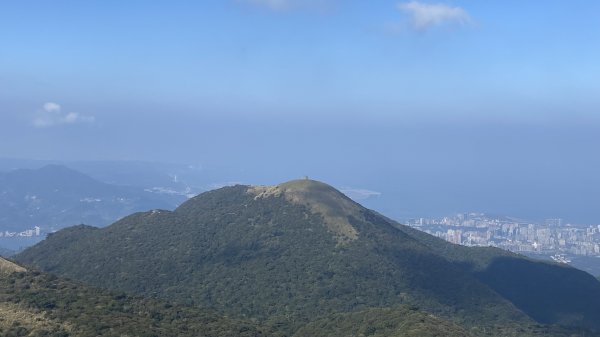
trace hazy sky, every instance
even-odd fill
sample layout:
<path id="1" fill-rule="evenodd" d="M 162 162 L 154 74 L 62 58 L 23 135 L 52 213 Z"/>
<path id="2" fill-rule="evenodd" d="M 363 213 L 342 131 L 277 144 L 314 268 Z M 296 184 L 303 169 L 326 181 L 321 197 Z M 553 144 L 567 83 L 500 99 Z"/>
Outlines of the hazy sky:
<path id="1" fill-rule="evenodd" d="M 18 1 L 3 1 L 0 7 L 0 157 L 59 159 L 130 159 L 188 162 L 241 168 L 262 181 L 309 175 L 354 187 L 381 191 L 383 195 L 411 195 L 414 205 L 398 197 L 387 200 L 407 212 L 436 202 L 451 210 L 472 206 L 491 210 L 554 215 L 600 222 L 597 192 L 600 188 L 600 37 L 600 1 L 480 1 L 244 0 L 168 1 Z"/>

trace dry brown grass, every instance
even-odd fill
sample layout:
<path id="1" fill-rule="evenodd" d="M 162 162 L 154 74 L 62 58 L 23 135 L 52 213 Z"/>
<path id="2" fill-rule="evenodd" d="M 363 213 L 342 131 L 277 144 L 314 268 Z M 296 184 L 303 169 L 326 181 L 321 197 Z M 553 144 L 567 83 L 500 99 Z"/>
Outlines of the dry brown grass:
<path id="1" fill-rule="evenodd" d="M 25 272 L 28 271 L 24 268 L 14 263 L 0 257 L 0 273 L 8 274 L 18 272 Z"/>
<path id="2" fill-rule="evenodd" d="M 323 183 L 311 180 L 305 179 L 303 180 L 296 180 L 274 186 L 254 186 L 249 188 L 248 193 L 254 194 L 256 199 L 263 198 L 284 196 L 289 201 L 293 203 L 305 206 L 312 212 L 322 216 L 329 231 L 332 233 L 340 245 L 358 239 L 358 231 L 352 226 L 348 219 L 350 215 L 360 219 L 360 206 L 332 187 Z"/>
<path id="3" fill-rule="evenodd" d="M 36 331 L 44 330 L 49 331 L 63 330 L 69 332 L 73 332 L 73 328 L 70 324 L 53 320 L 47 317 L 47 315 L 42 311 L 37 312 L 27 308 L 12 303 L 2 302 L 0 305 L 0 328 L 5 330 L 15 326 L 20 326 L 26 328 L 30 333 L 30 335 L 34 335 Z"/>

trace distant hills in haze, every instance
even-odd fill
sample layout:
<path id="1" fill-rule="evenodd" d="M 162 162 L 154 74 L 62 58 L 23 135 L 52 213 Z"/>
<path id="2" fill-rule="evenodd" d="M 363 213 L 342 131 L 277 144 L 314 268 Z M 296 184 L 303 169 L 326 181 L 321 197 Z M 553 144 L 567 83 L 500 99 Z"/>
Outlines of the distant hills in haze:
<path id="1" fill-rule="evenodd" d="M 198 164 L 180 164 L 126 160 L 116 161 L 70 161 L 12 159 L 0 158 L 0 172 L 7 172 L 19 169 L 30 169 L 35 170 L 50 165 L 64 166 L 84 174 L 96 180 L 112 185 L 135 187 L 145 189 L 160 188 L 180 193 L 190 188 L 192 193 L 209 189 L 215 184 L 225 184 L 234 173 L 224 168 L 212 169 L 207 169 Z"/>
<path id="2" fill-rule="evenodd" d="M 19 263 L 104 288 L 175 301 L 181 305 L 211 309 L 233 318 L 254 320 L 289 336 L 344 336 L 361 334 L 376 336 L 409 336 L 406 323 L 418 331 L 456 331 L 455 335 L 488 336 L 562 336 L 591 335 L 600 330 L 600 282 L 587 273 L 568 267 L 536 261 L 495 248 L 471 248 L 454 245 L 395 222 L 356 203 L 329 185 L 310 180 L 298 180 L 274 186 L 233 186 L 206 192 L 187 201 L 173 211 L 151 211 L 132 214 L 105 228 L 78 226 L 62 230 L 16 256 Z"/>
<path id="3" fill-rule="evenodd" d="M 0 257 L 6 256 L 10 256 L 10 255 L 14 254 L 14 251 L 9 249 L 0 247 Z"/>
<path id="4" fill-rule="evenodd" d="M 79 172 L 60 165 L 48 165 L 38 169 L 19 169 L 6 172 L 0 172 L 0 232 L 18 232 L 38 226 L 45 232 L 48 232 L 76 224 L 85 223 L 96 226 L 105 226 L 126 215 L 136 211 L 154 209 L 172 209 L 187 199 L 185 195 L 152 193 L 140 187 L 115 185 L 99 181 Z"/>
<path id="5" fill-rule="evenodd" d="M 446 169 L 443 162 L 435 164 L 435 160 L 423 162 L 408 162 L 389 167 L 385 165 L 374 170 L 373 167 L 351 166 L 341 170 L 336 166 L 330 166 L 303 160 L 298 164 L 265 165 L 242 161 L 235 161 L 228 163 L 190 154 L 182 163 L 173 163 L 124 160 L 69 161 L 65 160 L 35 160 L 0 158 L 0 173 L 22 168 L 37 169 L 50 164 L 64 165 L 104 183 L 148 189 L 158 188 L 154 192 L 185 192 L 189 187 L 191 194 L 237 183 L 255 183 L 268 184 L 306 175 L 317 176 L 344 191 L 348 196 L 370 208 L 382 212 L 395 219 L 444 216 L 469 210 L 491 214 L 511 215 L 535 222 L 550 218 L 561 218 L 572 224 L 595 224 L 600 216 L 594 204 L 594 190 L 590 184 L 582 185 L 566 181 L 554 183 L 557 175 L 535 175 L 540 181 L 516 174 L 508 181 L 501 179 L 491 179 L 484 169 L 473 167 L 463 170 Z M 583 191 L 577 186 L 587 186 Z"/>

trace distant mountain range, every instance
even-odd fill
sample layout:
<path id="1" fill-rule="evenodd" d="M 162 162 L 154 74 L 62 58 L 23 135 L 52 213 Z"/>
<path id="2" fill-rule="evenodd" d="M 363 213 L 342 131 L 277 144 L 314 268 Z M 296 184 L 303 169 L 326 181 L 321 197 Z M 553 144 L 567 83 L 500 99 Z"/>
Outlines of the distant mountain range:
<path id="1" fill-rule="evenodd" d="M 172 209 L 187 199 L 184 195 L 160 194 L 145 191 L 142 187 L 122 186 L 101 182 L 79 172 L 60 165 L 49 165 L 38 169 L 21 169 L 0 173 L 0 232 L 9 231 L 21 231 L 37 226 L 41 227 L 42 231 L 47 232 L 74 225 L 84 223 L 96 226 L 105 226 L 130 213 L 143 210 L 158 209 Z"/>
<path id="2" fill-rule="evenodd" d="M 182 192 L 189 188 L 195 193 L 213 188 L 217 185 L 225 186 L 235 177 L 238 181 L 243 178 L 238 175 L 241 170 L 218 167 L 206 168 L 198 164 L 185 164 L 154 162 L 134 161 L 125 160 L 121 161 L 62 161 L 14 159 L 0 158 L 0 172 L 7 172 L 19 169 L 30 169 L 35 170 L 50 165 L 64 166 L 84 174 L 98 181 L 113 185 L 136 187 L 146 189 L 151 189 L 156 187 L 168 190 Z"/>
<path id="3" fill-rule="evenodd" d="M 410 336 L 406 323 L 411 321 L 410 327 L 422 331 L 454 331 L 453 335 L 490 336 L 591 336 L 600 331 L 600 282 L 587 273 L 565 266 L 536 261 L 495 248 L 470 248 L 454 245 L 395 222 L 354 202 L 329 185 L 310 180 L 299 180 L 275 186 L 232 186 L 204 193 L 186 202 L 173 211 L 152 211 L 133 214 L 103 229 L 87 226 L 71 227 L 50 235 L 46 240 L 15 256 L 17 262 L 59 275 L 105 288 L 175 301 L 182 305 L 213 309 L 230 317 L 254 320 L 288 336 L 348 336 L 352 335 L 391 336 Z"/>

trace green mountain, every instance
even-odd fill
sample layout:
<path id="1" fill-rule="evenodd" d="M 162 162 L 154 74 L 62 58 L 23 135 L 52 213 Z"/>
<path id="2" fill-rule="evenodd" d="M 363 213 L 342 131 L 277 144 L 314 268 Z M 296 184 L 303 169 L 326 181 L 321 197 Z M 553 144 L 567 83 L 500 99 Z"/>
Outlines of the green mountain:
<path id="1" fill-rule="evenodd" d="M 51 275 L 29 271 L 0 257 L 0 336 L 76 336 L 80 337 L 113 336 L 238 336 L 256 337 L 261 336 L 277 336 L 272 333 L 261 329 L 254 323 L 226 318 L 209 311 L 173 305 L 165 302 L 129 296 L 122 293 L 113 293 L 86 286 L 75 282 L 63 280 Z"/>
<path id="2" fill-rule="evenodd" d="M 459 325 L 474 335 L 546 335 L 552 325 L 594 330 L 600 329 L 600 283 L 588 274 L 574 269 L 530 260 L 498 249 L 486 248 L 479 249 L 456 246 L 397 223 L 359 205 L 328 185 L 311 180 L 298 180 L 276 186 L 234 186 L 204 193 L 188 201 L 172 212 L 156 211 L 134 214 L 102 229 L 80 225 L 60 231 L 16 257 L 18 261 L 60 275 L 103 287 L 174 300 L 192 306 L 210 307 L 234 317 L 255 319 L 269 324 L 286 333 L 309 331 L 332 316 L 341 322 L 339 326 L 329 325 L 331 334 L 352 334 L 361 332 L 344 330 L 349 323 L 377 314 L 376 308 L 386 308 L 380 315 L 403 318 L 403 308 L 397 314 L 391 308 L 419 307 L 419 314 L 432 315 Z"/>
<path id="3" fill-rule="evenodd" d="M 179 306 L 162 301 L 146 299 L 90 287 L 79 283 L 58 278 L 52 275 L 28 270 L 10 261 L 0 258 L 0 336 L 78 336 L 82 337 L 109 336 L 249 336 L 258 337 L 263 336 L 284 337 L 272 328 L 262 327 L 252 322 L 233 319 L 218 315 L 211 311 Z M 469 336 L 463 329 L 456 325 L 422 312 L 415 308 L 399 307 L 387 309 L 370 309 L 364 312 L 334 315 L 310 324 L 299 331 L 294 337 L 313 336 L 411 336 Z"/>

